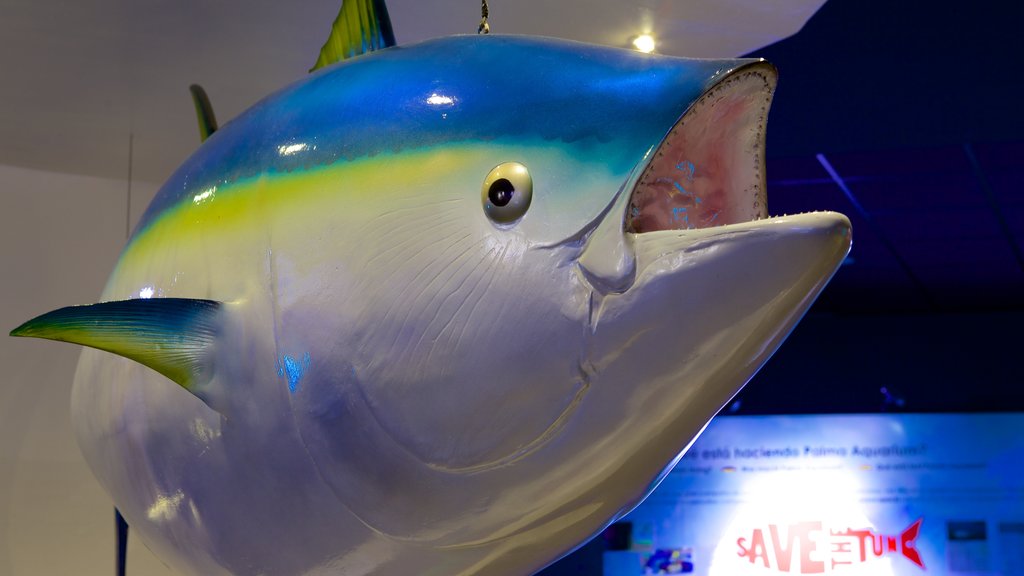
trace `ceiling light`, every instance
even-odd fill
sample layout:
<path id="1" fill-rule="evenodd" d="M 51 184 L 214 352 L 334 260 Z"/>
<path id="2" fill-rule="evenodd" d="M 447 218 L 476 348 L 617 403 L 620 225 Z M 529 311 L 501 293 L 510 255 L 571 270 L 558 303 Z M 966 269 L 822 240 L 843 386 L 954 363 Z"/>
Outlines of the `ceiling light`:
<path id="1" fill-rule="evenodd" d="M 636 49 L 641 52 L 648 53 L 652 52 L 655 48 L 655 41 L 653 36 L 649 34 L 641 34 L 633 39 L 632 43 L 635 48 Z"/>

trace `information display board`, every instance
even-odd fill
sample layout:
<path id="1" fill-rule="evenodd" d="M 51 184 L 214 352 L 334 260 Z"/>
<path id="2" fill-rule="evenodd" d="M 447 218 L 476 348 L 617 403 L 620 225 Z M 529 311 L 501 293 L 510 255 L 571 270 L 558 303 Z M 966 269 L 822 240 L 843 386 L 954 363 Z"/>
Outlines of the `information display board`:
<path id="1" fill-rule="evenodd" d="M 777 574 L 809 574 L 891 576 L 942 574 L 962 576 L 1024 576 L 1024 414 L 940 414 L 717 417 L 656 491 L 616 528 L 629 531 L 628 550 L 604 552 L 604 576 L 678 573 L 714 576 L 771 576 Z"/>

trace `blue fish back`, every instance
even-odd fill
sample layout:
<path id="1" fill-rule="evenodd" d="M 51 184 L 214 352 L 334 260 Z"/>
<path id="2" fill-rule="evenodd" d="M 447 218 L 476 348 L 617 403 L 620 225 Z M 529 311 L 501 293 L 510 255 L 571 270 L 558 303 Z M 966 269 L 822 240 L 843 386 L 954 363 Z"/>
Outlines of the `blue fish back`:
<path id="1" fill-rule="evenodd" d="M 219 129 L 169 178 L 142 218 L 135 232 L 143 229 L 162 212 L 202 190 L 258 175 L 304 170 L 371 155 L 457 143 L 497 141 L 530 144 L 540 141 L 585 146 L 587 142 L 615 143 L 613 155 L 605 160 L 615 169 L 629 169 L 652 145 L 656 144 L 696 97 L 740 60 L 687 60 L 552 39 L 514 36 L 471 36 L 444 37 L 408 47 L 392 47 L 330 66 L 271 95 Z"/>

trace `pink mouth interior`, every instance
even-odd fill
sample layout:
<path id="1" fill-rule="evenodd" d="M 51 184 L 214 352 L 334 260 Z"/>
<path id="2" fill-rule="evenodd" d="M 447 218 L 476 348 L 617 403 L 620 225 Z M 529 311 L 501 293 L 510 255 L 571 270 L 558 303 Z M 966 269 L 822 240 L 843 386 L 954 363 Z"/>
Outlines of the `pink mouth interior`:
<path id="1" fill-rule="evenodd" d="M 734 72 L 703 94 L 683 116 L 657 149 L 634 189 L 626 216 L 626 231 L 640 233 L 661 230 L 677 230 L 703 228 L 749 221 L 767 217 L 764 150 L 766 121 L 776 81 L 775 69 L 766 63 L 757 63 Z"/>

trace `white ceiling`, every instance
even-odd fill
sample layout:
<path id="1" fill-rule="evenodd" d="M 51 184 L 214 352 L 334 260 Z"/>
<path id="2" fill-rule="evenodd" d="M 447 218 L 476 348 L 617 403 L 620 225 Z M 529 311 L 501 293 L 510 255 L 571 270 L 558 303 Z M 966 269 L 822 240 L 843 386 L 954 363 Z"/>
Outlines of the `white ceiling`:
<path id="1" fill-rule="evenodd" d="M 120 179 L 129 178 L 160 183 L 198 144 L 198 134 L 187 86 L 193 82 L 205 86 L 221 124 L 273 90 L 304 76 L 316 57 L 340 5 L 340 0 L 289 2 L 261 0 L 0 0 L 0 164 Z M 659 40 L 658 51 L 667 54 L 710 57 L 739 55 L 796 33 L 825 0 L 490 0 L 491 32 L 547 35 L 625 47 L 631 36 L 643 31 L 652 31 Z M 398 43 L 405 44 L 445 34 L 475 32 L 480 17 L 478 0 L 391 0 L 388 4 Z"/>

